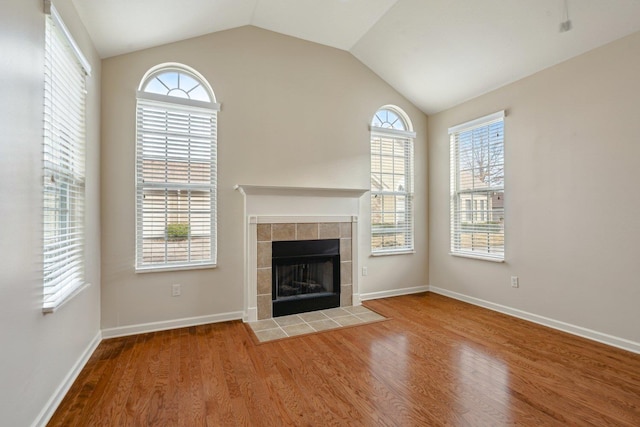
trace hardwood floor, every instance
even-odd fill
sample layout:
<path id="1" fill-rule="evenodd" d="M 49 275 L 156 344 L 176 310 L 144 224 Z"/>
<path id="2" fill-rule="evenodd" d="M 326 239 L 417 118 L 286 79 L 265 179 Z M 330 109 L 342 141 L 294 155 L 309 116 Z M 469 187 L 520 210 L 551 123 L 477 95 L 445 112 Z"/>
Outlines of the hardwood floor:
<path id="1" fill-rule="evenodd" d="M 530 426 L 579 425 L 640 426 L 640 356 L 434 294 L 421 294 L 366 302 L 366 306 L 391 319 L 382 322 L 259 344 L 246 326 L 238 321 L 112 339 L 102 342 L 48 424 L 54 426 L 216 426 L 220 425 L 273 426 L 355 426 L 526 425 Z"/>

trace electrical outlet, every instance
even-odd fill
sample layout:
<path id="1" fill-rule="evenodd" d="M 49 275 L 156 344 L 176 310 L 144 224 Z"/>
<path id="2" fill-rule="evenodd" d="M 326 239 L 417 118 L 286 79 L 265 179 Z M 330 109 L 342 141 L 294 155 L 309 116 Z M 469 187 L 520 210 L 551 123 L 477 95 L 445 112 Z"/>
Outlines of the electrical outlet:
<path id="1" fill-rule="evenodd" d="M 519 278 L 516 276 L 511 276 L 511 287 L 514 288 L 518 288 L 519 286 Z"/>
<path id="2" fill-rule="evenodd" d="M 173 284 L 172 287 L 172 296 L 175 297 L 180 296 L 181 294 L 181 285 L 179 284 Z"/>
<path id="3" fill-rule="evenodd" d="M 367 276 L 368 274 L 368 270 L 366 266 L 365 266 L 363 267 L 362 268 L 362 276 Z"/>

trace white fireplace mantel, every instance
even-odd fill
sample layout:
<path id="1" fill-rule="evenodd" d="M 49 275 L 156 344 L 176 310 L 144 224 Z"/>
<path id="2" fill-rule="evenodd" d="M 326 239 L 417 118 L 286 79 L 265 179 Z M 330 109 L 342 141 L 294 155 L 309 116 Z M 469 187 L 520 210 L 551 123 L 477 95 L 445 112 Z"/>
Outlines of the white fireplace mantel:
<path id="1" fill-rule="evenodd" d="M 338 197 L 357 198 L 369 191 L 369 189 L 349 188 L 331 188 L 309 187 L 270 186 L 237 184 L 234 188 L 246 196 L 291 196 L 314 197 Z"/>
<path id="2" fill-rule="evenodd" d="M 256 268 L 257 262 L 256 237 L 257 223 L 307 223 L 352 222 L 352 279 L 353 305 L 360 305 L 357 273 L 358 269 L 358 217 L 360 209 L 360 199 L 370 189 L 354 188 L 333 188 L 248 185 L 235 185 L 236 190 L 243 195 L 245 224 L 244 253 L 245 268 L 244 283 L 244 321 L 257 321 L 257 283 Z"/>

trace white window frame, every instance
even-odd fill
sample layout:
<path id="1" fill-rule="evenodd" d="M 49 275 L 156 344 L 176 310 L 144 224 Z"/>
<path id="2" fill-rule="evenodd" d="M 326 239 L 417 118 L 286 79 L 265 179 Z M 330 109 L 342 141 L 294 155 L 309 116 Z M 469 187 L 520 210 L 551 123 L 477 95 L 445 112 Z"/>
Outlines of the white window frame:
<path id="1" fill-rule="evenodd" d="M 54 6 L 48 1 L 44 1 L 45 16 L 44 128 L 43 149 L 43 302 L 42 310 L 46 313 L 54 312 L 87 286 L 85 275 L 85 217 L 84 213 L 85 193 L 85 164 L 86 78 L 91 72 L 91 67 L 73 39 Z"/>
<path id="2" fill-rule="evenodd" d="M 386 110 L 396 115 L 398 119 L 402 122 L 400 128 L 383 127 L 374 125 L 375 117 L 369 127 L 371 134 L 371 186 L 370 190 L 371 202 L 371 255 L 376 256 L 414 253 L 414 154 L 414 141 L 416 134 L 412 129 L 412 124 L 404 111 L 396 106 L 386 105 L 376 111 L 376 115 Z M 374 183 L 380 179 L 383 173 L 381 159 L 385 158 L 401 157 L 403 162 L 405 185 L 402 189 L 396 188 L 378 189 Z M 380 216 L 382 212 L 392 213 L 385 210 L 384 205 L 380 210 L 376 210 L 376 200 L 382 200 L 393 198 L 395 208 L 392 214 L 396 219 L 396 226 L 392 227 L 382 224 L 378 226 L 374 223 L 376 216 Z M 404 244 L 392 246 L 378 246 L 374 243 L 376 238 L 384 234 L 403 234 Z M 389 141 L 394 148 L 391 157 L 382 153 L 382 140 Z M 374 156 L 380 157 L 380 169 L 375 170 Z M 397 145 L 403 147 L 399 156 L 395 149 Z M 401 207 L 396 204 L 396 200 L 405 200 Z M 381 148 L 375 152 L 378 144 Z M 391 173 L 384 173 L 394 175 L 393 168 Z M 402 219 L 398 223 L 398 218 Z"/>
<path id="3" fill-rule="evenodd" d="M 505 255 L 504 168 L 505 164 L 504 125 L 505 111 L 498 112 L 449 128 L 450 148 L 450 255 L 459 256 L 504 263 Z M 483 182 L 475 176 L 475 171 L 471 169 L 471 177 L 463 178 L 460 166 L 461 143 L 470 144 L 470 154 L 472 161 L 471 168 L 475 168 L 480 160 L 486 169 L 485 173 L 489 182 Z M 487 154 L 486 165 L 483 158 L 478 159 L 478 149 Z M 488 133 L 496 129 L 501 129 L 498 134 Z M 465 181 L 467 188 L 461 188 L 461 181 Z M 491 179 L 492 173 L 499 179 Z M 491 160 L 492 155 L 499 160 Z M 498 206 L 495 200 L 501 200 Z M 473 205 L 473 211 L 468 211 Z"/>
<path id="4" fill-rule="evenodd" d="M 204 77 L 191 68 L 181 64 L 159 64 L 147 72 L 141 82 L 137 93 L 136 136 L 136 272 L 168 271 L 198 268 L 211 268 L 217 266 L 217 113 L 220 109 L 213 91 Z M 210 101 L 197 100 L 156 93 L 145 92 L 146 84 L 164 73 L 174 73 L 185 75 L 198 82 L 207 92 Z M 144 195 L 164 191 L 164 208 L 160 215 L 164 215 L 163 250 L 162 260 L 145 259 L 145 239 L 148 245 L 152 235 L 145 214 Z M 173 194 L 185 194 L 188 207 L 185 214 L 187 235 L 183 240 L 186 247 L 186 259 L 170 260 L 171 243 L 169 198 Z M 153 180 L 145 181 L 144 176 L 150 172 L 149 165 L 145 166 L 145 159 L 165 162 L 165 177 L 163 181 Z M 191 177 L 197 174 L 194 166 L 206 164 L 210 179 L 207 183 Z M 171 174 L 177 175 L 178 171 L 169 165 L 177 160 L 185 165 L 187 180 L 171 178 Z M 194 241 L 199 238 L 209 239 L 208 249 L 210 256 L 202 258 Z M 209 191 L 209 202 L 206 209 L 197 209 L 197 194 Z M 193 231 L 196 224 L 203 225 L 203 215 L 208 223 L 208 234 L 197 236 Z M 209 156 L 194 159 L 195 151 L 210 143 Z M 152 132 L 156 138 L 164 139 L 166 143 L 151 142 L 148 136 Z M 183 126 L 179 133 L 169 130 L 159 132 L 160 127 L 177 129 L 176 125 Z M 150 155 L 151 150 L 161 149 L 163 154 L 159 155 L 157 151 Z M 210 127 L 203 124 L 210 119 Z M 182 143 L 189 140 L 188 148 Z"/>

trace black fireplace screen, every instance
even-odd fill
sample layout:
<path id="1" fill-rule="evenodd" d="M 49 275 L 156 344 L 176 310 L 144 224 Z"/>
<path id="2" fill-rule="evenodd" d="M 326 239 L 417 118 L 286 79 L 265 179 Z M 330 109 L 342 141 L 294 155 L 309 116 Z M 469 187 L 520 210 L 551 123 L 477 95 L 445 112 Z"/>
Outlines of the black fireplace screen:
<path id="1" fill-rule="evenodd" d="M 340 306 L 340 276 L 339 239 L 327 239 L 325 240 L 291 241 L 273 241 L 272 246 L 272 282 L 273 316 L 277 316 Z"/>
<path id="2" fill-rule="evenodd" d="M 276 298 L 280 298 L 287 297 L 310 294 L 317 294 L 333 291 L 333 264 L 332 260 L 319 260 L 286 265 L 276 265 Z"/>

